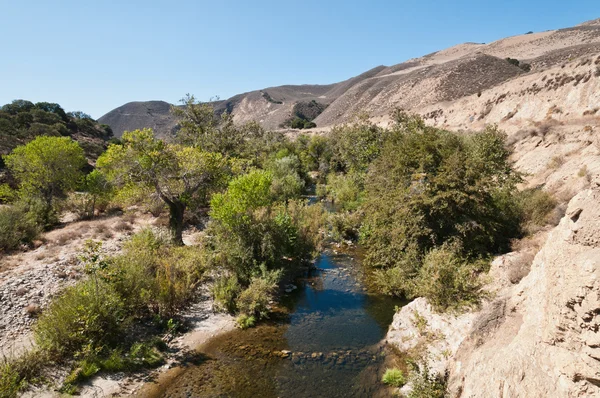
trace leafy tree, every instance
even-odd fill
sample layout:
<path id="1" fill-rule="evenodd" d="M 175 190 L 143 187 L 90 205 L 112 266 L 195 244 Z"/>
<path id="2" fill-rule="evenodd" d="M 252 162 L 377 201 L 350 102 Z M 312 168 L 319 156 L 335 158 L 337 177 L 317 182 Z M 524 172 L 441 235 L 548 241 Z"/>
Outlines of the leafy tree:
<path id="1" fill-rule="evenodd" d="M 5 156 L 5 161 L 8 168 L 19 182 L 19 192 L 26 198 L 41 198 L 44 204 L 42 215 L 44 224 L 49 226 L 54 204 L 56 198 L 64 197 L 65 193 L 75 188 L 82 175 L 82 168 L 86 163 L 83 151 L 79 144 L 68 137 L 52 137 L 40 136 L 26 145 L 15 148 L 10 155 Z"/>
<path id="2" fill-rule="evenodd" d="M 475 275 L 475 270 L 484 270 L 480 263 L 473 267 L 473 261 L 508 249 L 510 240 L 520 235 L 520 216 L 515 197 L 519 175 L 512 170 L 505 145 L 505 136 L 494 127 L 490 127 L 483 132 L 463 136 L 426 126 L 420 118 L 397 112 L 395 127 L 389 132 L 380 155 L 369 168 L 365 184 L 366 188 L 365 219 L 362 229 L 362 237 L 367 249 L 366 262 L 383 270 L 379 278 L 387 291 L 397 294 L 417 295 L 424 292 L 433 297 L 435 290 L 444 289 L 442 281 L 453 281 L 456 298 L 472 301 L 471 292 L 463 289 L 466 285 L 476 290 L 478 284 L 465 282 L 465 275 Z M 444 257 L 447 261 L 427 261 L 428 266 L 423 269 L 423 263 L 430 252 L 442 246 L 446 247 L 436 258 Z M 437 285 L 422 289 L 426 280 L 440 281 Z M 447 305 L 452 299 L 445 298 L 437 300 L 440 306 Z M 429 275 L 419 281 L 419 274 Z M 458 272 L 456 268 L 463 268 L 464 272 Z"/>
<path id="3" fill-rule="evenodd" d="M 227 172 L 227 163 L 221 154 L 204 151 L 197 147 L 190 147 L 174 144 L 168 144 L 161 140 L 155 138 L 152 129 L 144 129 L 124 133 L 122 139 L 122 145 L 110 145 L 108 149 L 97 161 L 97 166 L 107 177 L 108 181 L 118 187 L 135 188 L 142 190 L 150 189 L 168 206 L 170 214 L 170 226 L 174 243 L 183 245 L 182 234 L 185 209 L 201 194 L 206 193 L 223 183 Z"/>
<path id="4" fill-rule="evenodd" d="M 369 121 L 366 115 L 361 115 L 356 122 L 350 125 L 337 126 L 330 132 L 330 140 L 332 147 L 332 165 L 334 170 L 346 172 L 365 172 L 371 162 L 378 157 L 383 143 L 384 135 L 384 130 L 373 124 Z"/>

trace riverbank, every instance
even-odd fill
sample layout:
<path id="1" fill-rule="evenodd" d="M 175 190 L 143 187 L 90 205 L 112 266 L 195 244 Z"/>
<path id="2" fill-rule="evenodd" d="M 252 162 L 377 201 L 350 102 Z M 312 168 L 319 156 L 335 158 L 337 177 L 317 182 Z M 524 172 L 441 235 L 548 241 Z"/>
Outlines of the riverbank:
<path id="1" fill-rule="evenodd" d="M 265 398 L 285 396 L 304 397 L 315 396 L 340 397 L 358 396 L 389 397 L 389 389 L 379 381 L 387 366 L 386 347 L 380 343 L 392 320 L 395 307 L 404 303 L 370 291 L 359 260 L 351 254 L 342 254 L 327 250 L 317 259 L 314 269 L 295 281 L 296 289 L 290 289 L 280 302 L 285 309 L 273 315 L 270 319 L 249 330 L 235 330 L 218 334 L 198 347 L 199 354 L 185 366 L 172 368 L 137 391 L 137 396 L 153 397 L 216 396 L 250 397 L 258 395 Z"/>
<path id="2" fill-rule="evenodd" d="M 188 364 L 194 362 L 197 355 L 197 350 L 211 339 L 235 329 L 235 319 L 231 315 L 213 312 L 213 301 L 206 286 L 200 289 L 198 300 L 188 308 L 182 315 L 182 319 L 188 325 L 189 329 L 169 342 L 165 364 L 159 368 L 136 373 L 131 375 L 119 374 L 99 375 L 82 387 L 80 397 L 134 396 L 146 397 L 159 391 L 162 383 L 181 371 Z"/>

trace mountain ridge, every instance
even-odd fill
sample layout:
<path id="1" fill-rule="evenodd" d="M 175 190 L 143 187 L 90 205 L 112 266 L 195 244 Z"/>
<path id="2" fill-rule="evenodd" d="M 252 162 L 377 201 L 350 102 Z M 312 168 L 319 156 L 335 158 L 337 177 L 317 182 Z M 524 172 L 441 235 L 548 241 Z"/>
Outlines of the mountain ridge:
<path id="1" fill-rule="evenodd" d="M 470 106 L 488 106 L 480 101 L 481 93 L 505 85 L 507 93 L 518 90 L 512 84 L 525 77 L 543 73 L 558 66 L 564 68 L 577 58 L 600 54 L 600 18 L 566 28 L 506 37 L 487 44 L 471 42 L 460 44 L 390 66 L 379 65 L 361 74 L 337 83 L 274 86 L 238 94 L 227 99 L 214 102 L 216 113 L 227 111 L 233 114 L 234 121 L 241 123 L 256 120 L 268 129 L 286 129 L 294 114 L 294 105 L 316 100 L 325 110 L 316 117 L 317 130 L 328 129 L 335 125 L 350 122 L 357 113 L 366 112 L 378 123 L 389 123 L 387 116 L 394 108 L 401 107 L 412 112 L 426 115 L 434 111 L 433 107 L 443 110 L 454 102 L 476 95 L 478 99 L 470 99 Z M 124 104 L 99 118 L 100 122 L 111 126 L 117 137 L 124 131 L 145 127 L 154 128 L 160 137 L 175 134 L 177 122 L 169 111 L 170 105 L 163 101 L 137 102 Z M 464 123 L 440 123 L 442 127 L 465 129 Z M 477 120 L 486 123 L 505 123 L 502 119 L 485 117 Z M 505 61 L 507 57 L 519 62 L 519 66 Z M 473 128 L 480 127 L 481 123 L 473 123 Z M 542 111 L 536 118 L 544 116 Z"/>

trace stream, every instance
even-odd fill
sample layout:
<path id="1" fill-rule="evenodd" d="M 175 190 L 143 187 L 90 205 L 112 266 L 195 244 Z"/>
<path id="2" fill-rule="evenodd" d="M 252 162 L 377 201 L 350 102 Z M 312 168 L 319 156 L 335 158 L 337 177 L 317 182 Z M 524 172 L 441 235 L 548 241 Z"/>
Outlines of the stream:
<path id="1" fill-rule="evenodd" d="M 161 397 L 256 397 L 266 398 L 287 397 L 366 397 L 389 396 L 389 390 L 380 381 L 384 366 L 384 352 L 380 342 L 385 335 L 394 313 L 394 306 L 406 304 L 399 300 L 371 292 L 356 253 L 339 253 L 329 248 L 316 259 L 314 269 L 295 281 L 295 288 L 282 298 L 283 312 L 251 329 L 234 331 L 217 336 L 201 348 L 202 356 L 163 387 Z"/>

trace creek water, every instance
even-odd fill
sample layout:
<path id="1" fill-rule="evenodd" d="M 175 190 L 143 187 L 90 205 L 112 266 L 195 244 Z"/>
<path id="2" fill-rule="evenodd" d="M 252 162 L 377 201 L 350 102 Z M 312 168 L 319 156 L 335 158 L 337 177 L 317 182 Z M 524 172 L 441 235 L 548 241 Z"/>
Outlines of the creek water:
<path id="1" fill-rule="evenodd" d="M 285 310 L 268 321 L 248 330 L 237 330 L 215 337 L 201 348 L 202 356 L 162 388 L 161 396 L 168 397 L 365 397 L 389 396 L 389 391 L 380 381 L 384 365 L 384 349 L 379 343 L 386 333 L 393 316 L 395 307 L 403 302 L 370 291 L 364 272 L 356 255 L 352 253 L 339 254 L 332 250 L 327 250 L 317 258 L 313 269 L 294 282 L 297 287 L 281 300 Z"/>

